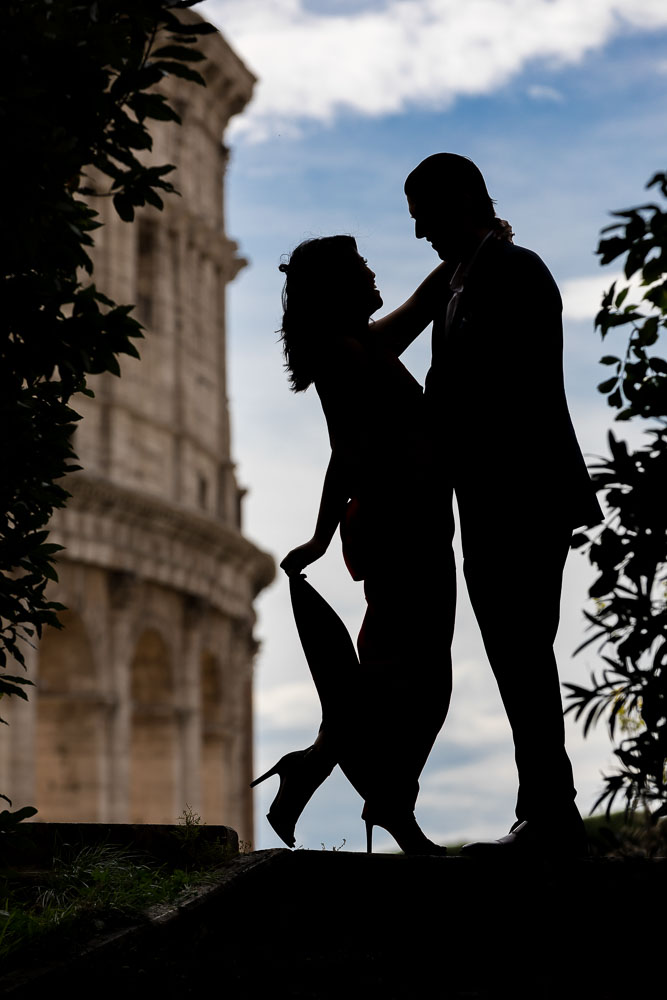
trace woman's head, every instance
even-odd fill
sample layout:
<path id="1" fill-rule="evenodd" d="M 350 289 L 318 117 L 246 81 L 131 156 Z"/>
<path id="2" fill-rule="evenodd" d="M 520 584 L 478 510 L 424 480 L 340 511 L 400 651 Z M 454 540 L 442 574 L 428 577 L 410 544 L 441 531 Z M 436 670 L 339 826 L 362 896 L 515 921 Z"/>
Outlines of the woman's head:
<path id="1" fill-rule="evenodd" d="M 279 266 L 286 277 L 282 295 L 283 315 L 281 334 L 286 365 L 293 391 L 303 391 L 313 382 L 323 350 L 336 336 L 361 330 L 366 326 L 371 316 L 383 303 L 374 281 L 375 276 L 359 253 L 354 238 L 347 235 L 308 239 L 295 248 L 288 260 Z"/>

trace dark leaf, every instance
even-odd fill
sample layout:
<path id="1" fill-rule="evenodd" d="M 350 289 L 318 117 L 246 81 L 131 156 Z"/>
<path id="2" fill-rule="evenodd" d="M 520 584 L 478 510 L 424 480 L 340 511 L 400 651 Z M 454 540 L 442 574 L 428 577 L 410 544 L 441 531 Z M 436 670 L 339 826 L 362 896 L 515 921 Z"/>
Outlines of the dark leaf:
<path id="1" fill-rule="evenodd" d="M 660 186 L 663 195 L 667 198 L 667 174 L 664 172 L 657 172 L 647 184 L 647 188 L 650 188 L 654 186 Z"/>
<path id="2" fill-rule="evenodd" d="M 118 214 L 123 221 L 130 222 L 134 221 L 134 205 L 130 199 L 123 193 L 118 193 L 113 196 L 114 206 Z"/>
<path id="3" fill-rule="evenodd" d="M 206 57 L 200 52 L 183 45 L 169 44 L 151 52 L 151 58 L 159 56 L 177 60 L 190 61 L 203 61 Z"/>
<path id="4" fill-rule="evenodd" d="M 171 120 L 180 123 L 181 119 L 177 112 L 169 105 L 164 95 L 152 93 L 138 93 L 131 98 L 128 103 L 141 122 L 148 117 L 158 120 L 166 121 Z"/>
<path id="5" fill-rule="evenodd" d="M 602 300 L 602 304 L 603 308 L 607 309 L 611 307 L 613 302 L 615 291 L 616 285 L 615 281 L 611 286 L 609 290 L 605 293 Z"/>
<path id="6" fill-rule="evenodd" d="M 5 679 L 0 674 L 0 694 L 10 696 L 17 696 L 23 700 L 28 701 L 28 697 L 25 691 L 19 686 L 6 683 Z"/>
<path id="7" fill-rule="evenodd" d="M 166 75 L 171 75 L 179 77 L 201 85 L 206 86 L 204 78 L 195 70 L 176 62 L 162 60 L 155 65 Z"/>
<path id="8" fill-rule="evenodd" d="M 616 308 L 620 308 L 625 300 L 629 292 L 629 286 L 627 286 L 621 290 L 616 297 L 614 304 Z"/>
<path id="9" fill-rule="evenodd" d="M 150 188 L 145 191 L 145 199 L 148 204 L 150 204 L 159 209 L 162 209 L 164 204 L 162 198 L 152 189 Z"/>
<path id="10" fill-rule="evenodd" d="M 615 376 L 601 383 L 597 387 L 598 391 L 602 393 L 608 393 L 617 383 L 617 377 Z"/>

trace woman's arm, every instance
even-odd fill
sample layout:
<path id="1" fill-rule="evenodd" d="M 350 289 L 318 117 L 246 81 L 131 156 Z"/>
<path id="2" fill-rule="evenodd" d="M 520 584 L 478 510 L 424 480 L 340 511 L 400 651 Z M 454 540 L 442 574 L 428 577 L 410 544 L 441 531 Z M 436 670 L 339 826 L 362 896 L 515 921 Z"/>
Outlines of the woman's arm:
<path id="1" fill-rule="evenodd" d="M 450 294 L 449 283 L 451 276 L 451 268 L 444 262 L 434 269 L 407 300 L 396 309 L 373 323 L 373 330 L 390 350 L 398 356 L 408 347 L 433 319 L 438 311 L 444 311 Z"/>
<path id="2" fill-rule="evenodd" d="M 363 456 L 367 443 L 368 403 L 366 397 L 369 374 L 365 349 L 356 340 L 346 337 L 339 341 L 335 355 L 329 361 L 326 375 L 318 379 L 315 386 L 321 401 L 327 424 L 331 449 L 331 456 L 324 479 L 318 516 L 313 537 L 307 542 L 290 551 L 280 564 L 288 576 L 298 574 L 303 568 L 324 555 L 343 516 L 347 502 L 353 494 L 363 463 Z"/>
<path id="3" fill-rule="evenodd" d="M 279 565 L 289 576 L 299 574 L 305 567 L 325 554 L 342 517 L 351 493 L 350 486 L 350 465 L 337 449 L 333 449 L 325 476 L 316 527 L 313 537 L 307 542 L 290 551 Z"/>

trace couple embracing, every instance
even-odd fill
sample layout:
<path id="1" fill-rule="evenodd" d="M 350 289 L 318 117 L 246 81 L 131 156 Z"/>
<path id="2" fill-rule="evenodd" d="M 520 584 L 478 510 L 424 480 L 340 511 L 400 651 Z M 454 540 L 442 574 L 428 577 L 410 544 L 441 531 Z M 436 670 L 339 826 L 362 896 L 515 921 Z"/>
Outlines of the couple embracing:
<path id="1" fill-rule="evenodd" d="M 451 692 L 451 647 L 456 603 L 452 500 L 456 493 L 467 588 L 513 734 L 519 782 L 515 825 L 498 840 L 465 845 L 469 855 L 584 854 L 586 840 L 566 749 L 559 681 L 553 646 L 558 624 L 562 575 L 573 528 L 599 522 L 601 514 L 570 419 L 563 386 L 561 298 L 550 272 L 535 253 L 513 244 L 509 225 L 497 218 L 481 172 L 467 157 L 441 152 L 425 159 L 407 176 L 405 191 L 417 238 L 426 238 L 442 261 L 403 305 L 375 322 L 370 319 L 383 303 L 372 272 L 349 235 L 308 240 L 294 250 L 284 270 L 282 340 L 292 390 L 301 392 L 314 383 L 327 421 L 331 449 L 314 536 L 284 557 L 297 625 L 323 708 L 322 725 L 313 746 L 288 754 L 253 784 L 277 773 L 281 785 L 266 818 L 284 842 L 293 847 L 295 823 L 311 796 L 337 763 L 363 798 L 369 852 L 374 824 L 387 830 L 406 854 L 445 854 L 421 830 L 414 816 L 419 776 L 447 714 Z M 340 527 L 346 564 L 355 580 L 363 580 L 367 609 L 357 643 L 358 654 L 338 618 L 306 581 L 301 570 L 322 556 Z M 423 389 L 400 362 L 400 354 L 432 322 L 432 363 Z"/>

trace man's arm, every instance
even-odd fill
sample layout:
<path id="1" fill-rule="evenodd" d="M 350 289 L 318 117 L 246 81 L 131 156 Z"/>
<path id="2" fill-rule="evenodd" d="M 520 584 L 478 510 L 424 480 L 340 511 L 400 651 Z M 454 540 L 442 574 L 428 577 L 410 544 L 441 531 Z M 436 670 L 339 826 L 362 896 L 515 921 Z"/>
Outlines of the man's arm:
<path id="1" fill-rule="evenodd" d="M 374 322 L 373 329 L 385 346 L 399 357 L 433 319 L 438 311 L 444 311 L 450 294 L 449 283 L 451 276 L 451 268 L 444 262 L 434 269 L 408 299 L 401 305 L 390 313 Z"/>

